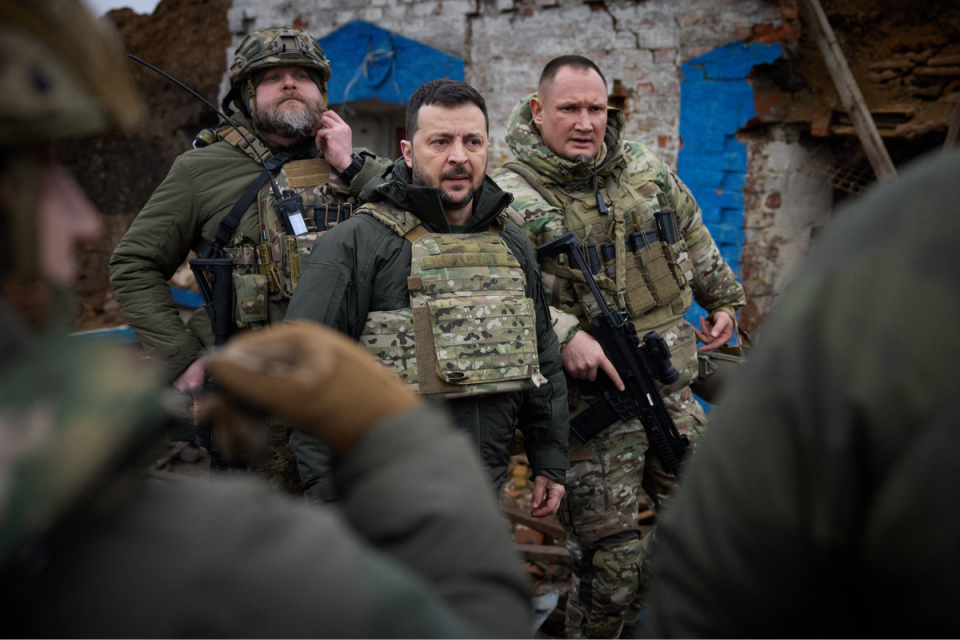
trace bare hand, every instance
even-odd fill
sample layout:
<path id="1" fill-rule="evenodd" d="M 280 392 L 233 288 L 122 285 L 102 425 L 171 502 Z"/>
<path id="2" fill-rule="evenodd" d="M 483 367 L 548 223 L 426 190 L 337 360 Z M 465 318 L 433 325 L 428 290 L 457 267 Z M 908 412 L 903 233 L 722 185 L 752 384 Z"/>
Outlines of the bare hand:
<path id="1" fill-rule="evenodd" d="M 534 517 L 542 517 L 556 513 L 559 507 L 560 502 L 565 492 L 565 486 L 552 480 L 543 475 L 539 475 L 534 478 L 534 482 L 530 514 Z"/>
<path id="2" fill-rule="evenodd" d="M 205 371 L 203 358 L 199 358 L 190 365 L 173 383 L 174 387 L 179 391 L 185 393 L 189 393 L 202 387 L 204 382 L 204 377 Z"/>
<path id="3" fill-rule="evenodd" d="M 621 392 L 625 389 L 624 385 L 614 366 L 605 355 L 601 346 L 587 331 L 579 331 L 575 335 L 561 352 L 563 367 L 570 376 L 576 379 L 592 381 L 596 380 L 598 368 L 602 369 L 610 378 Z"/>
<path id="4" fill-rule="evenodd" d="M 201 423 L 200 414 L 200 394 L 196 393 L 203 387 L 205 375 L 204 359 L 201 357 L 192 363 L 173 383 L 174 387 L 180 392 L 193 395 L 193 412 L 195 423 L 199 425 Z"/>
<path id="5" fill-rule="evenodd" d="M 316 148 L 323 152 L 325 158 L 339 174 L 349 167 L 352 162 L 352 132 L 349 126 L 340 117 L 337 113 L 331 110 L 326 110 L 314 128 Z"/>
<path id="6" fill-rule="evenodd" d="M 733 320 L 730 315 L 722 311 L 718 311 L 713 313 L 710 318 L 700 318 L 700 325 L 701 327 L 699 331 L 694 327 L 695 335 L 699 341 L 705 343 L 697 349 L 700 351 L 709 351 L 714 349 L 727 343 L 732 337 L 735 326 Z"/>

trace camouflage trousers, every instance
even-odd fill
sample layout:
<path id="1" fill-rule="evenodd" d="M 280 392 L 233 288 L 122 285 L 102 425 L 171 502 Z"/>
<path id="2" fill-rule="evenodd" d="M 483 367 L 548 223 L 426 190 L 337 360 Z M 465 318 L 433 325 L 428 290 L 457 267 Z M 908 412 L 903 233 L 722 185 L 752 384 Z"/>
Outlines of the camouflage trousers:
<path id="1" fill-rule="evenodd" d="M 626 623 L 631 625 L 643 607 L 645 573 L 642 569 L 648 554 L 647 548 L 652 533 L 641 529 L 637 516 L 648 507 L 658 511 L 667 504 L 676 484 L 675 477 L 665 471 L 658 457 L 650 451 L 647 437 L 638 419 L 613 425 L 586 444 L 571 438 L 569 453 L 571 466 L 566 475 L 566 492 L 559 511 L 559 519 L 568 533 L 567 545 L 573 560 L 574 584 L 566 609 L 565 632 L 567 638 L 617 638 Z M 679 430 L 696 443 L 707 417 L 687 387 L 664 399 Z"/>

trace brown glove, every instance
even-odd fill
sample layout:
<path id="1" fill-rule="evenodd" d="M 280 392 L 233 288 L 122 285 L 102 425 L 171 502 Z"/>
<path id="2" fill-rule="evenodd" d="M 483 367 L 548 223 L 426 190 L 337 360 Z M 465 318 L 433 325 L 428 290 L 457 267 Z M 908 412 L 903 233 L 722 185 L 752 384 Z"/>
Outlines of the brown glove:
<path id="1" fill-rule="evenodd" d="M 207 358 L 207 368 L 233 405 L 247 405 L 291 421 L 308 432 L 324 439 L 338 452 L 348 452 L 369 429 L 386 418 L 416 405 L 420 398 L 413 389 L 356 344 L 339 333 L 315 323 L 289 323 L 239 335 L 222 348 L 213 351 Z"/>

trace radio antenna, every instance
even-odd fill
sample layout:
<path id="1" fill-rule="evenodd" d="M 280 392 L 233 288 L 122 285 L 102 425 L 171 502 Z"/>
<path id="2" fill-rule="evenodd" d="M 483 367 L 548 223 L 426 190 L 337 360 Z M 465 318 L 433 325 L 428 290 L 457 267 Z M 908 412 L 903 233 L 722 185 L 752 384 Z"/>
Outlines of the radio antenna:
<path id="1" fill-rule="evenodd" d="M 207 100 L 178 80 L 156 67 L 131 54 L 128 54 L 130 58 L 152 70 L 184 89 L 200 100 L 217 114 L 221 118 L 236 130 L 239 135 L 246 141 L 250 149 L 254 151 L 261 164 L 267 172 L 275 197 L 279 202 L 283 197 L 277 184 L 270 173 L 264 160 L 256 148 L 242 131 L 223 113 Z"/>

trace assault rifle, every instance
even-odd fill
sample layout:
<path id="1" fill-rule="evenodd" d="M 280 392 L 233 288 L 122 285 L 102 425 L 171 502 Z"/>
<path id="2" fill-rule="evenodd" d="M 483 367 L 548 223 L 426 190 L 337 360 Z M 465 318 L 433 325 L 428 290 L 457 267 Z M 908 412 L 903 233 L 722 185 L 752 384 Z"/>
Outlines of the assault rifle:
<path id="1" fill-rule="evenodd" d="M 600 314 L 591 319 L 592 334 L 618 372 L 625 386 L 625 391 L 619 391 L 611 379 L 605 375 L 598 376 L 597 382 L 604 397 L 570 420 L 570 432 L 582 442 L 586 442 L 615 422 L 639 418 L 653 447 L 667 472 L 678 474 L 685 453 L 691 448 L 687 436 L 679 433 L 654 383 L 654 379 L 670 385 L 680 377 L 670 361 L 671 353 L 664 339 L 654 331 L 646 333 L 641 344 L 634 326 L 625 317 L 609 308 L 582 254 L 582 247 L 575 233 L 569 232 L 537 248 L 538 258 L 553 258 L 561 254 L 568 255 L 571 268 L 581 271 L 600 309 Z"/>

